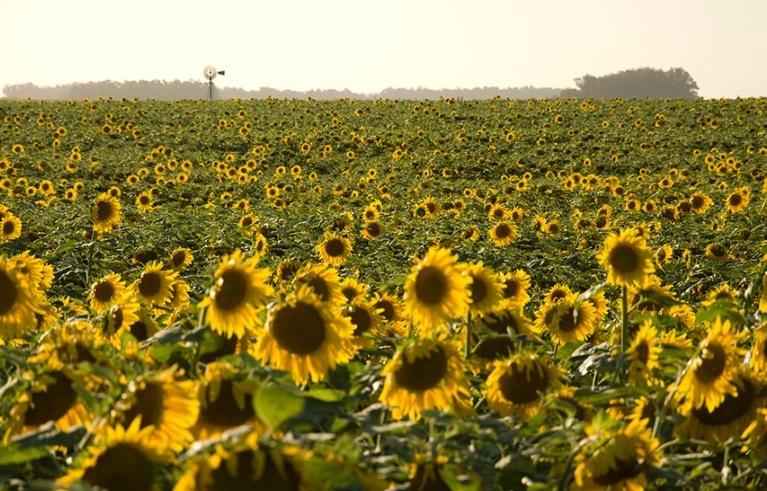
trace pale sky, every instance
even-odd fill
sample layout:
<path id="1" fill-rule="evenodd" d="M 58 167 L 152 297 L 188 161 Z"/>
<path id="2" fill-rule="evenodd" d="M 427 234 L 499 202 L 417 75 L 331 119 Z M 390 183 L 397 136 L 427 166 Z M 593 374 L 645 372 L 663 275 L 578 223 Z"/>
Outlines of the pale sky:
<path id="1" fill-rule="evenodd" d="M 220 85 L 254 90 L 263 87 L 297 90 L 343 88 L 362 93 L 376 92 L 388 87 L 467 88 L 482 86 L 515 87 L 528 85 L 559 88 L 574 87 L 573 79 L 588 73 L 596 76 L 644 66 L 665 69 L 682 66 L 697 82 L 703 97 L 767 96 L 767 0 L 504 0 L 130 0 L 0 0 L 0 86 L 23 83 L 53 85 L 81 81 L 158 79 L 203 80 L 202 69 L 210 63 L 227 74 L 215 81 Z"/>

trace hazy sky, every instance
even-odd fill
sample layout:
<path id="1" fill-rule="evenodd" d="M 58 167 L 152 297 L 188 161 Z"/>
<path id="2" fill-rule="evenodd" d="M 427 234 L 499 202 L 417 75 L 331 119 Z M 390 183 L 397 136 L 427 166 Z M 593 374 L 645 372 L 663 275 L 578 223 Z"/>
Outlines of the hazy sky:
<path id="1" fill-rule="evenodd" d="M 80 81 L 157 79 L 202 79 L 202 68 L 209 63 L 226 70 L 226 76 L 216 80 L 220 85 L 255 89 L 262 87 L 299 90 L 336 88 L 368 93 L 389 87 L 466 88 L 478 86 L 521 86 L 574 87 L 573 79 L 585 74 L 600 75 L 643 66 L 660 68 L 683 67 L 694 77 L 704 97 L 767 96 L 767 0 L 530 0 L 522 1 L 504 0 L 237 0 L 0 0 L 0 86 L 27 82 L 50 85 Z"/>

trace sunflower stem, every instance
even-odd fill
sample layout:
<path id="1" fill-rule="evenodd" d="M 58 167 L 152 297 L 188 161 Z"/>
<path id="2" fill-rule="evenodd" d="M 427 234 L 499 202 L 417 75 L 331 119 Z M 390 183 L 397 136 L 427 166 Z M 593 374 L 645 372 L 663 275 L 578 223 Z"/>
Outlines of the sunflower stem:
<path id="1" fill-rule="evenodd" d="M 472 316 L 470 311 L 467 316 L 466 335 L 466 359 L 469 360 L 471 359 L 472 327 Z"/>
<path id="2" fill-rule="evenodd" d="M 620 354 L 621 364 L 623 366 L 628 338 L 628 311 L 627 292 L 627 288 L 624 284 L 622 287 L 622 318 L 621 335 L 620 339 L 621 345 Z M 620 373 L 623 375 L 623 372 Z"/>

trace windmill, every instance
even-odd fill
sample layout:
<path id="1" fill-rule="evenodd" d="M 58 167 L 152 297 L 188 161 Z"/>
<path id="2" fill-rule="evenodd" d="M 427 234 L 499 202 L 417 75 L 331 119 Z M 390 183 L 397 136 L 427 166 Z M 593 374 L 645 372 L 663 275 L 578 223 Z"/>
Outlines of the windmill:
<path id="1" fill-rule="evenodd" d="M 209 100 L 213 100 L 213 91 L 214 87 L 213 80 L 217 75 L 225 75 L 225 70 L 217 71 L 215 67 L 209 65 L 204 68 L 203 72 L 204 76 L 208 79 L 208 84 L 209 92 L 208 90 Z"/>

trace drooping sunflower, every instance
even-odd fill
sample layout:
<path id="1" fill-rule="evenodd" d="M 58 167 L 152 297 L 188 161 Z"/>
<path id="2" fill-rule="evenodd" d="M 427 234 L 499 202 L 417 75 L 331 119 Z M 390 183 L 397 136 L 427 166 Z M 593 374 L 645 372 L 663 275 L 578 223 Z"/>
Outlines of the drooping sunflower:
<path id="1" fill-rule="evenodd" d="M 121 425 L 114 427 L 105 426 L 98 433 L 95 444 L 86 450 L 87 458 L 78 459 L 68 473 L 57 481 L 61 485 L 70 486 L 78 482 L 84 482 L 90 485 L 114 491 L 120 490 L 149 491 L 154 489 L 155 477 L 159 467 L 169 461 L 170 457 L 164 449 L 156 447 L 151 438 L 153 427 L 140 428 L 140 422 L 137 418 L 126 428 Z"/>
<path id="2" fill-rule="evenodd" d="M 116 273 L 111 273 L 92 284 L 88 296 L 91 308 L 97 313 L 101 313 L 105 311 L 118 299 L 123 295 L 125 288 L 125 284 L 122 280 L 120 275 Z"/>
<path id="3" fill-rule="evenodd" d="M 333 266 L 337 266 L 344 263 L 351 253 L 352 245 L 350 241 L 345 237 L 337 233 L 331 232 L 325 232 L 323 241 L 316 248 L 323 262 Z"/>
<path id="4" fill-rule="evenodd" d="M 158 261 L 151 261 L 145 266 L 144 270 L 140 276 L 131 286 L 136 295 L 136 297 L 150 305 L 163 305 L 170 300 L 171 292 L 171 285 L 175 280 L 178 274 L 176 271 L 168 271 L 163 268 L 162 262 Z"/>
<path id="5" fill-rule="evenodd" d="M 490 268 L 480 262 L 468 265 L 463 270 L 463 274 L 471 278 L 470 289 L 471 294 L 470 301 L 470 311 L 476 313 L 486 312 L 496 306 L 502 297 L 501 286 L 497 274 Z"/>
<path id="6" fill-rule="evenodd" d="M 412 321 L 424 334 L 440 328 L 452 319 L 466 317 L 471 301 L 471 278 L 461 274 L 461 269 L 457 264 L 457 258 L 447 249 L 432 247 L 426 254 L 412 269 L 405 282 L 404 302 L 406 311 Z"/>
<path id="7" fill-rule="evenodd" d="M 760 395 L 765 384 L 762 376 L 745 369 L 740 369 L 733 379 L 734 391 L 725 395 L 718 404 L 711 408 L 704 406 L 692 409 L 685 413 L 686 418 L 675 430 L 677 434 L 684 437 L 701 439 L 711 442 L 724 442 L 731 438 L 739 438 L 757 417 L 757 412 L 764 404 L 764 399 Z"/>
<path id="8" fill-rule="evenodd" d="M 223 257 L 214 274 L 214 284 L 211 288 L 208 295 L 200 302 L 199 306 L 206 309 L 205 314 L 206 321 L 214 331 L 227 337 L 234 335 L 241 337 L 248 331 L 253 332 L 258 322 L 258 312 L 267 302 L 273 294 L 273 289 L 268 283 L 270 273 L 268 269 L 257 267 L 257 258 L 245 258 L 240 251 L 236 250 L 232 254 Z"/>
<path id="9" fill-rule="evenodd" d="M 309 381 L 322 380 L 330 369 L 351 359 L 355 351 L 352 341 L 355 328 L 351 321 L 320 301 L 308 285 L 302 285 L 298 291 L 269 306 L 266 324 L 253 350 L 254 357 L 267 366 L 289 372 L 296 384 L 304 384 Z"/>
<path id="10" fill-rule="evenodd" d="M 648 472 L 662 463 L 659 447 L 660 442 L 652 436 L 652 430 L 647 427 L 646 420 L 633 420 L 617 431 L 605 431 L 606 435 L 594 434 L 595 444 L 586 446 L 576 457 L 578 463 L 574 476 L 573 490 L 610 490 L 637 491 L 645 489 L 648 485 Z"/>
<path id="11" fill-rule="evenodd" d="M 175 485 L 172 491 L 212 491 L 224 489 L 242 490 L 249 489 L 305 491 L 317 488 L 318 483 L 312 483 L 303 468 L 303 462 L 306 458 L 298 448 L 285 445 L 273 448 L 266 447 L 260 448 L 250 439 L 239 448 L 228 451 L 220 448 L 210 457 L 201 456 L 193 460 L 184 474 Z"/>
<path id="12" fill-rule="evenodd" d="M 619 234 L 611 233 L 606 240 L 603 248 L 597 255 L 597 259 L 606 270 L 608 283 L 620 286 L 630 286 L 641 282 L 646 276 L 654 271 L 652 259 L 652 254 L 648 248 L 644 239 L 638 237 L 632 229 L 622 230 Z"/>
<path id="13" fill-rule="evenodd" d="M 120 223 L 121 219 L 121 203 L 106 192 L 98 195 L 94 203 L 92 211 L 93 227 L 94 231 L 98 233 L 106 233 L 111 231 L 114 227 Z"/>
<path id="14" fill-rule="evenodd" d="M 502 247 L 508 246 L 510 244 L 516 239 L 518 232 L 516 224 L 514 222 L 506 221 L 499 221 L 488 232 L 490 240 L 495 246 Z"/>
<path id="15" fill-rule="evenodd" d="M 520 351 L 505 360 L 496 361 L 486 383 L 485 397 L 490 408 L 505 416 L 514 414 L 523 416 L 527 416 L 536 412 L 542 399 L 542 395 L 548 392 L 559 389 L 564 378 L 562 371 L 557 367 L 550 364 L 547 359 L 536 354 L 524 351 Z"/>
<path id="16" fill-rule="evenodd" d="M 629 380 L 635 384 L 640 385 L 645 385 L 652 380 L 652 372 L 658 365 L 658 360 L 661 348 L 657 340 L 657 331 L 651 320 L 646 320 L 642 325 L 636 334 L 627 351 L 627 354 L 630 361 L 629 370 Z"/>
<path id="17" fill-rule="evenodd" d="M 20 270 L 17 263 L 0 255 L 0 339 L 9 339 L 21 336 L 35 328 L 37 324 L 35 314 L 39 309 L 39 294 L 29 280 Z"/>
<path id="18" fill-rule="evenodd" d="M 146 437 L 153 448 L 169 449 L 177 453 L 194 440 L 190 430 L 197 420 L 199 412 L 199 401 L 196 396 L 197 392 L 197 385 L 194 381 L 177 379 L 181 374 L 174 366 L 160 372 L 144 375 L 129 383 L 126 391 L 117 403 L 111 414 L 111 424 L 118 423 L 124 426 L 133 424 L 134 420 L 140 420 L 139 428 L 143 429 L 149 427 L 153 428 Z"/>
<path id="19" fill-rule="evenodd" d="M 390 407 L 393 418 L 399 420 L 405 418 L 419 420 L 422 412 L 427 410 L 454 411 L 459 414 L 465 414 L 471 412 L 469 384 L 465 374 L 465 368 L 463 359 L 459 352 L 458 343 L 442 339 L 408 339 L 383 369 L 381 373 L 385 378 L 383 389 L 379 399 Z"/>
<path id="20" fill-rule="evenodd" d="M 585 341 L 594 331 L 597 314 L 594 307 L 590 302 L 578 301 L 577 295 L 572 295 L 556 303 L 546 303 L 537 311 L 534 331 L 539 332 L 548 331 L 553 342 L 560 345 L 570 341 Z"/>
<path id="21" fill-rule="evenodd" d="M 20 396 L 10 413 L 10 423 L 4 438 L 6 442 L 13 436 L 35 430 L 49 422 L 53 422 L 56 428 L 63 431 L 78 425 L 85 425 L 90 419 L 88 411 L 81 401 L 74 387 L 74 380 L 67 370 L 48 370 L 39 375 L 31 387 Z"/>
<path id="22" fill-rule="evenodd" d="M 685 413 L 698 409 L 703 408 L 711 412 L 724 401 L 725 397 L 729 395 L 734 397 L 737 393 L 736 379 L 742 362 L 743 350 L 737 346 L 743 335 L 732 328 L 729 320 L 722 321 L 718 317 L 700 346 L 701 350 L 700 355 L 693 359 L 688 366 L 676 392 L 676 399 L 684 401 L 679 409 Z"/>
<path id="23" fill-rule="evenodd" d="M 189 248 L 181 247 L 177 248 L 171 252 L 169 260 L 171 267 L 175 270 L 181 270 L 189 266 L 193 260 L 193 256 L 192 252 Z"/>
<path id="24" fill-rule="evenodd" d="M 531 280 L 529 275 L 525 270 L 518 269 L 512 272 L 505 273 L 500 276 L 501 288 L 501 292 L 504 299 L 519 306 L 525 306 L 530 297 L 528 291 L 531 285 Z"/>

